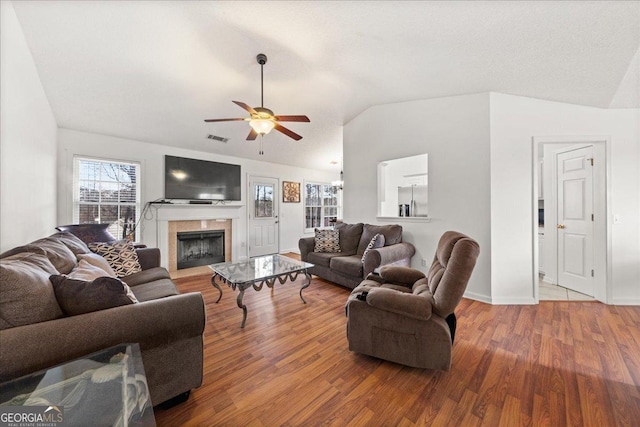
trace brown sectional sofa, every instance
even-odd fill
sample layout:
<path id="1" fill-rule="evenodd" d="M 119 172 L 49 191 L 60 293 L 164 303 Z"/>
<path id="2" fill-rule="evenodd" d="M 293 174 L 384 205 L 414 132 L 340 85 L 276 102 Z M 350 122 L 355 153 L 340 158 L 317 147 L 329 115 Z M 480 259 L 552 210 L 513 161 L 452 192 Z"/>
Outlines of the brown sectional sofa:
<path id="1" fill-rule="evenodd" d="M 129 287 L 139 302 L 72 316 L 65 316 L 56 298 L 50 275 L 71 274 L 78 268 L 78 258 L 90 252 L 86 244 L 70 233 L 61 232 L 0 254 L 0 383 L 122 343 L 139 343 L 152 402 L 156 405 L 177 397 L 187 397 L 190 390 L 201 385 L 203 372 L 203 333 L 206 319 L 204 302 L 201 293 L 179 294 L 166 269 L 159 267 L 160 251 L 154 248 L 140 248 L 136 249 L 142 271 L 121 278 Z"/>
<path id="2" fill-rule="evenodd" d="M 353 289 L 371 273 L 386 265 L 401 266 L 410 266 L 412 256 L 416 253 L 413 245 L 402 241 L 402 227 L 398 225 L 375 225 L 359 223 L 353 224 L 337 223 L 335 229 L 339 230 L 339 236 L 340 252 L 314 252 L 315 242 L 315 237 L 307 237 L 299 239 L 299 247 L 302 261 L 314 264 L 309 270 L 310 273 L 343 286 Z M 369 250 L 363 262 L 362 258 L 368 244 L 376 234 L 384 235 L 384 246 Z"/>

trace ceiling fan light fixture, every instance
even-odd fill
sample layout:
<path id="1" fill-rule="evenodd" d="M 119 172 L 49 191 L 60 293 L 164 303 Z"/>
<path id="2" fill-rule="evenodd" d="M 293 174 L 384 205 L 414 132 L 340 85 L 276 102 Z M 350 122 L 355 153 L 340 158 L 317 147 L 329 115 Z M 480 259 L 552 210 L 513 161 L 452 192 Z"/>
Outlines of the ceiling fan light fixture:
<path id="1" fill-rule="evenodd" d="M 254 118 L 249 121 L 250 125 L 255 132 L 261 135 L 267 134 L 275 127 L 275 123 L 270 119 Z"/>

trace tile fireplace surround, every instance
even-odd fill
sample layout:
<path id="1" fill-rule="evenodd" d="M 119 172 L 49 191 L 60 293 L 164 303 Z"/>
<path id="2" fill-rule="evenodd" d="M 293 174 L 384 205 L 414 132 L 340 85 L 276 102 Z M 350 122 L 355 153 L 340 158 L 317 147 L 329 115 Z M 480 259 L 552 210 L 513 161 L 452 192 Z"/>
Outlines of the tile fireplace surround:
<path id="1" fill-rule="evenodd" d="M 241 255 L 239 244 L 239 235 L 238 225 L 242 206 L 237 205 L 213 206 L 171 205 L 163 205 L 157 212 L 156 227 L 158 246 L 161 252 L 161 265 L 168 269 L 171 274 L 177 271 L 177 233 L 187 231 L 225 230 L 225 261 L 237 260 Z"/>

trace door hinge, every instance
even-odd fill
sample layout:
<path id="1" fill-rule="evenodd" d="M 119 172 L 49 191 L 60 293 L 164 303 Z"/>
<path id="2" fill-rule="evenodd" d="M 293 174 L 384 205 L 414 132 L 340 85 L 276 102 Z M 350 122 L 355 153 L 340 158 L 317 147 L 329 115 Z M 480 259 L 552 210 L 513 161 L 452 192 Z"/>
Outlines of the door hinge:
<path id="1" fill-rule="evenodd" d="M 590 161 L 591 166 L 594 166 L 594 158 L 588 158 L 587 161 Z"/>
<path id="2" fill-rule="evenodd" d="M 594 214 L 591 214 L 591 221 L 594 221 Z"/>
<path id="3" fill-rule="evenodd" d="M 592 268 L 591 273 L 591 277 L 594 277 L 594 271 Z"/>

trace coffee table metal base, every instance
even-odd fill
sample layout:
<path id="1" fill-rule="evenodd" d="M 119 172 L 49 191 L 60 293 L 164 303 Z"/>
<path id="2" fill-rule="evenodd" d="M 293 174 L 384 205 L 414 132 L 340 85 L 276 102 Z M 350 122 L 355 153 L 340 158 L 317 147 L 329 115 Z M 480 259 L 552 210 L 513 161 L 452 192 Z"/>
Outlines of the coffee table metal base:
<path id="1" fill-rule="evenodd" d="M 284 284 L 287 280 L 295 281 L 299 274 L 304 274 L 307 280 L 307 282 L 300 288 L 299 295 L 303 303 L 307 304 L 302 294 L 303 290 L 310 286 L 312 277 L 310 273 L 305 268 L 304 270 L 280 274 L 280 275 L 266 279 L 260 279 L 239 283 L 231 282 L 221 275 L 214 271 L 214 272 L 211 278 L 211 283 L 219 292 L 219 296 L 215 303 L 219 303 L 223 293 L 222 289 L 216 281 L 217 277 L 224 283 L 228 285 L 233 290 L 239 289 L 239 293 L 237 297 L 237 306 L 243 310 L 243 319 L 241 324 L 241 328 L 244 328 L 247 316 L 247 307 L 243 303 L 243 299 L 245 290 L 253 287 L 256 291 L 260 291 L 265 284 L 271 289 L 275 286 L 276 279 L 280 284 Z"/>

